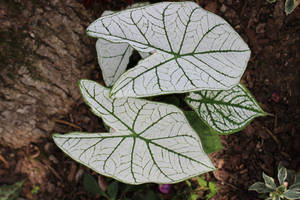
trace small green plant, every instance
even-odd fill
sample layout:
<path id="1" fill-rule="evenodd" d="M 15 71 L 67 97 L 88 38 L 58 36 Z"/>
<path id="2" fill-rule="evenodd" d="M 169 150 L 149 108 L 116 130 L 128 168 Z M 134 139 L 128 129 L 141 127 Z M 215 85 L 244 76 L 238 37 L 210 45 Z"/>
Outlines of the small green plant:
<path id="1" fill-rule="evenodd" d="M 291 14 L 296 8 L 300 3 L 300 0 L 286 0 L 285 3 L 285 11 L 286 15 Z M 266 0 L 270 3 L 274 3 L 278 0 Z"/>
<path id="2" fill-rule="evenodd" d="M 25 181 L 22 181 L 18 182 L 14 183 L 16 184 L 10 185 L 6 185 L 0 186 L 0 200 L 14 200 L 18 198 L 23 184 L 24 182 Z"/>
<path id="3" fill-rule="evenodd" d="M 39 193 L 40 189 L 40 187 L 38 186 L 34 186 L 34 187 L 31 191 L 31 193 L 35 195 Z"/>
<path id="4" fill-rule="evenodd" d="M 107 87 L 90 80 L 79 80 L 79 87 L 85 102 L 90 106 L 93 113 L 101 118 L 112 132 L 98 133 L 85 133 L 77 132 L 66 134 L 54 134 L 53 139 L 57 146 L 75 160 L 101 174 L 129 184 L 140 184 L 152 182 L 163 184 L 170 184 L 179 182 L 215 169 L 207 154 L 220 149 L 221 145 L 218 135 L 226 135 L 240 131 L 256 117 L 266 115 L 254 98 L 240 81 L 250 57 L 250 49 L 244 41 L 224 19 L 203 9 L 197 4 L 193 2 L 163 2 L 157 4 L 137 6 L 120 12 L 107 12 L 87 28 L 88 35 L 97 38 L 96 46 L 99 64 L 102 71 L 104 81 Z M 187 94 L 184 100 L 175 95 L 171 97 L 184 105 L 176 105 L 154 101 L 154 96 L 178 94 Z M 136 66 L 126 71 L 129 59 L 134 49 L 138 51 L 142 58 Z"/>
<path id="5" fill-rule="evenodd" d="M 277 186 L 273 178 L 263 173 L 263 176 L 264 182 L 257 182 L 250 186 L 249 190 L 253 190 L 259 193 L 269 193 L 269 197 L 265 198 L 268 200 L 277 200 L 284 199 L 293 200 L 300 199 L 300 173 L 294 174 L 293 171 L 289 170 L 282 166 L 279 166 L 278 169 L 278 174 L 277 174 L 279 186 Z"/>
<path id="6" fill-rule="evenodd" d="M 197 193 L 199 191 L 205 192 L 205 199 L 208 200 L 215 196 L 217 192 L 217 188 L 215 183 L 210 181 L 206 181 L 202 176 L 198 176 L 197 179 L 198 187 L 194 190 L 191 191 L 189 195 L 188 200 L 196 200 L 199 198 L 199 194 L 198 196 Z M 188 179 L 186 182 L 191 189 L 192 184 Z"/>

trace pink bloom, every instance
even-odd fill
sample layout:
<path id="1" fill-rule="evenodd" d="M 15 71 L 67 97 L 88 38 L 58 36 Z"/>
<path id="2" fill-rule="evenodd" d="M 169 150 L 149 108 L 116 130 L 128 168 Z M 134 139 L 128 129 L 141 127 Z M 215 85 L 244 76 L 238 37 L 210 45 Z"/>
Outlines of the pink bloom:
<path id="1" fill-rule="evenodd" d="M 273 92 L 272 95 L 271 99 L 276 103 L 278 103 L 279 102 L 281 98 L 279 94 L 275 92 Z"/>
<path id="2" fill-rule="evenodd" d="M 163 184 L 159 185 L 159 191 L 164 194 L 167 194 L 171 191 L 172 185 L 168 184 Z"/>

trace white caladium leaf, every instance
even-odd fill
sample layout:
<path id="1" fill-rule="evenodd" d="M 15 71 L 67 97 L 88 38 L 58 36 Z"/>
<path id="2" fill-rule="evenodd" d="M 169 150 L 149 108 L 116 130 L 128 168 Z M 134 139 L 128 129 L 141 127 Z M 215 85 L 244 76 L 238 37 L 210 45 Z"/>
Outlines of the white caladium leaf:
<path id="1" fill-rule="evenodd" d="M 131 47 L 126 43 L 115 43 L 99 38 L 96 43 L 96 48 L 99 66 L 100 66 L 102 72 L 104 83 L 105 81 L 106 86 L 112 86 L 122 73 L 124 73 L 129 62 L 129 59 L 133 51 L 133 48 Z M 101 17 L 110 15 L 114 13 L 113 11 L 104 11 Z"/>
<path id="2" fill-rule="evenodd" d="M 137 66 L 124 73 L 113 86 L 111 94 L 116 97 L 131 96 L 138 97 L 149 96 L 172 93 L 181 93 L 189 91 L 197 91 L 202 89 L 217 90 L 225 90 L 237 85 L 245 69 L 250 56 L 250 51 L 247 45 L 228 23 L 220 17 L 203 9 L 193 2 L 164 2 L 143 7 L 126 10 L 104 17 L 99 18 L 88 27 L 87 32 L 90 36 L 101 38 L 114 42 L 126 42 L 139 51 L 146 52 L 154 52 L 154 54 L 139 62 Z"/>
<path id="3" fill-rule="evenodd" d="M 128 65 L 130 56 L 132 55 L 133 49 L 128 43 L 115 43 L 99 38 L 96 43 L 96 48 L 99 66 L 100 66 L 102 72 L 104 83 L 105 81 L 106 86 L 112 86 L 122 73 L 124 73 Z M 113 11 L 104 11 L 101 17 L 110 15 L 114 13 Z M 144 58 L 150 55 L 149 53 L 139 52 L 139 53 L 143 59 Z M 138 7 L 143 6 L 148 4 L 142 3 L 144 4 L 134 4 L 131 6 L 135 7 Z"/>
<path id="4" fill-rule="evenodd" d="M 247 89 L 241 84 L 240 84 L 229 90 L 213 91 L 206 90 L 195 92 L 190 93 L 185 100 L 189 106 L 197 112 L 197 113 L 207 124 L 220 133 L 224 134 L 228 134 L 239 131 L 249 123 L 253 118 L 266 115 L 264 111 L 263 111 Z"/>
<path id="5" fill-rule="evenodd" d="M 101 117 L 105 123 L 117 130 L 113 133 L 74 133 L 62 135 L 56 133 L 53 137 L 56 144 L 67 154 L 77 161 L 104 175 L 112 177 L 126 183 L 135 184 L 140 184 L 148 182 L 165 183 L 174 183 L 213 170 L 214 167 L 207 155 L 204 152 L 199 138 L 197 134 L 189 125 L 182 111 L 176 107 L 171 105 L 132 98 L 124 98 L 112 99 L 109 95 L 109 89 L 103 87 L 95 82 L 87 80 L 80 80 L 80 88 L 83 96 L 86 102 L 97 116 Z"/>
<path id="6" fill-rule="evenodd" d="M 109 87 L 113 85 L 118 78 L 125 72 L 131 55 L 132 55 L 133 49 L 131 46 L 126 43 L 115 43 L 99 38 L 96 43 L 96 48 L 99 66 L 100 66 L 105 84 Z M 144 58 L 148 57 L 151 53 L 139 52 L 140 56 Z"/>
<path id="7" fill-rule="evenodd" d="M 112 86 L 122 73 L 124 73 L 126 69 L 129 62 L 129 59 L 133 51 L 132 47 L 126 43 L 113 43 L 109 41 L 99 38 L 96 43 L 96 48 L 99 66 L 100 66 L 102 72 L 104 83 L 105 81 L 106 86 Z"/>

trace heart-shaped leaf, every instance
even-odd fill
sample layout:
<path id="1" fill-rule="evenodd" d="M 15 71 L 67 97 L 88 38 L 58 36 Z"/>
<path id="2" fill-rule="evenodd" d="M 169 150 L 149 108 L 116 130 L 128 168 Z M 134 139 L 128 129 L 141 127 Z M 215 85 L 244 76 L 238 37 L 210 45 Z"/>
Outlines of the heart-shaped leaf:
<path id="1" fill-rule="evenodd" d="M 74 133 L 62 135 L 56 133 L 53 137 L 56 144 L 67 154 L 77 161 L 89 167 L 103 175 L 110 176 L 123 182 L 133 184 L 140 184 L 148 182 L 165 183 L 174 183 L 213 170 L 214 166 L 204 152 L 202 148 L 201 142 L 197 134 L 189 125 L 182 111 L 176 107 L 171 105 L 132 98 L 123 98 L 113 99 L 109 97 L 109 89 L 103 87 L 95 82 L 87 80 L 80 80 L 80 88 L 83 96 L 86 102 L 97 116 L 101 117 L 105 123 L 115 129 L 116 133 Z"/>
<path id="2" fill-rule="evenodd" d="M 124 73 L 117 81 L 113 87 L 111 94 L 116 97 L 132 96 L 136 97 L 151 96 L 172 93 L 180 93 L 205 89 L 214 90 L 222 90 L 230 88 L 237 85 L 245 69 L 250 56 L 250 51 L 247 45 L 225 20 L 203 9 L 193 2 L 164 2 L 139 8 L 131 9 L 123 11 L 107 16 L 99 18 L 88 27 L 87 32 L 90 36 L 101 38 L 114 42 L 126 42 L 139 51 L 146 52 L 154 52 L 154 54 L 139 62 L 136 67 Z"/>
<path id="3" fill-rule="evenodd" d="M 236 132 L 242 129 L 253 119 L 258 116 L 264 116 L 265 112 L 263 111 L 247 89 L 241 84 L 240 84 L 229 90 L 217 91 L 202 90 L 204 91 L 193 92 L 188 95 L 185 100 L 190 107 L 194 109 L 201 118 L 210 126 L 217 131 L 222 134 L 228 134 Z"/>

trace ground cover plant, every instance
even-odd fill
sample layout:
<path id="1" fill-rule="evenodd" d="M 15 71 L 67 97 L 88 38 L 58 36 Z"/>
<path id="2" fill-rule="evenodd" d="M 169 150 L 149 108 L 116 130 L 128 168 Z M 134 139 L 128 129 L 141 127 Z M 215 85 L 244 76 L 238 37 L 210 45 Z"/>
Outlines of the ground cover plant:
<path id="1" fill-rule="evenodd" d="M 290 170 L 288 170 L 284 167 L 279 165 L 277 174 L 279 186 L 276 185 L 275 180 L 271 177 L 263 173 L 263 176 L 264 182 L 257 182 L 250 186 L 249 190 L 251 190 L 264 194 L 268 194 L 266 198 L 263 198 L 268 200 L 293 199 L 300 199 L 300 173 L 296 173 Z"/>
<path id="2" fill-rule="evenodd" d="M 54 134 L 53 138 L 56 144 L 67 154 L 75 160 L 99 173 L 129 184 L 140 184 L 149 182 L 162 183 L 175 183 L 211 171 L 215 169 L 207 154 L 219 149 L 219 141 L 216 136 L 234 133 L 245 127 L 254 117 L 266 115 L 250 93 L 240 82 L 250 56 L 250 48 L 225 20 L 203 9 L 194 2 L 166 2 L 134 8 L 114 13 L 107 13 L 89 26 L 87 32 L 90 36 L 99 38 L 96 45 L 100 65 L 107 88 L 91 80 L 80 80 L 79 85 L 84 100 L 91 108 L 94 114 L 102 118 L 103 122 L 110 127 L 110 132 L 104 133 L 89 133 L 75 132 L 67 134 Z M 184 100 L 194 112 L 179 108 L 174 105 L 152 101 L 153 96 L 171 94 L 176 93 L 189 93 Z M 128 61 L 133 49 L 137 50 L 143 58 L 135 67 L 125 72 Z M 203 121 L 203 125 L 197 128 L 191 121 Z M 202 135 L 206 131 L 209 136 Z"/>

